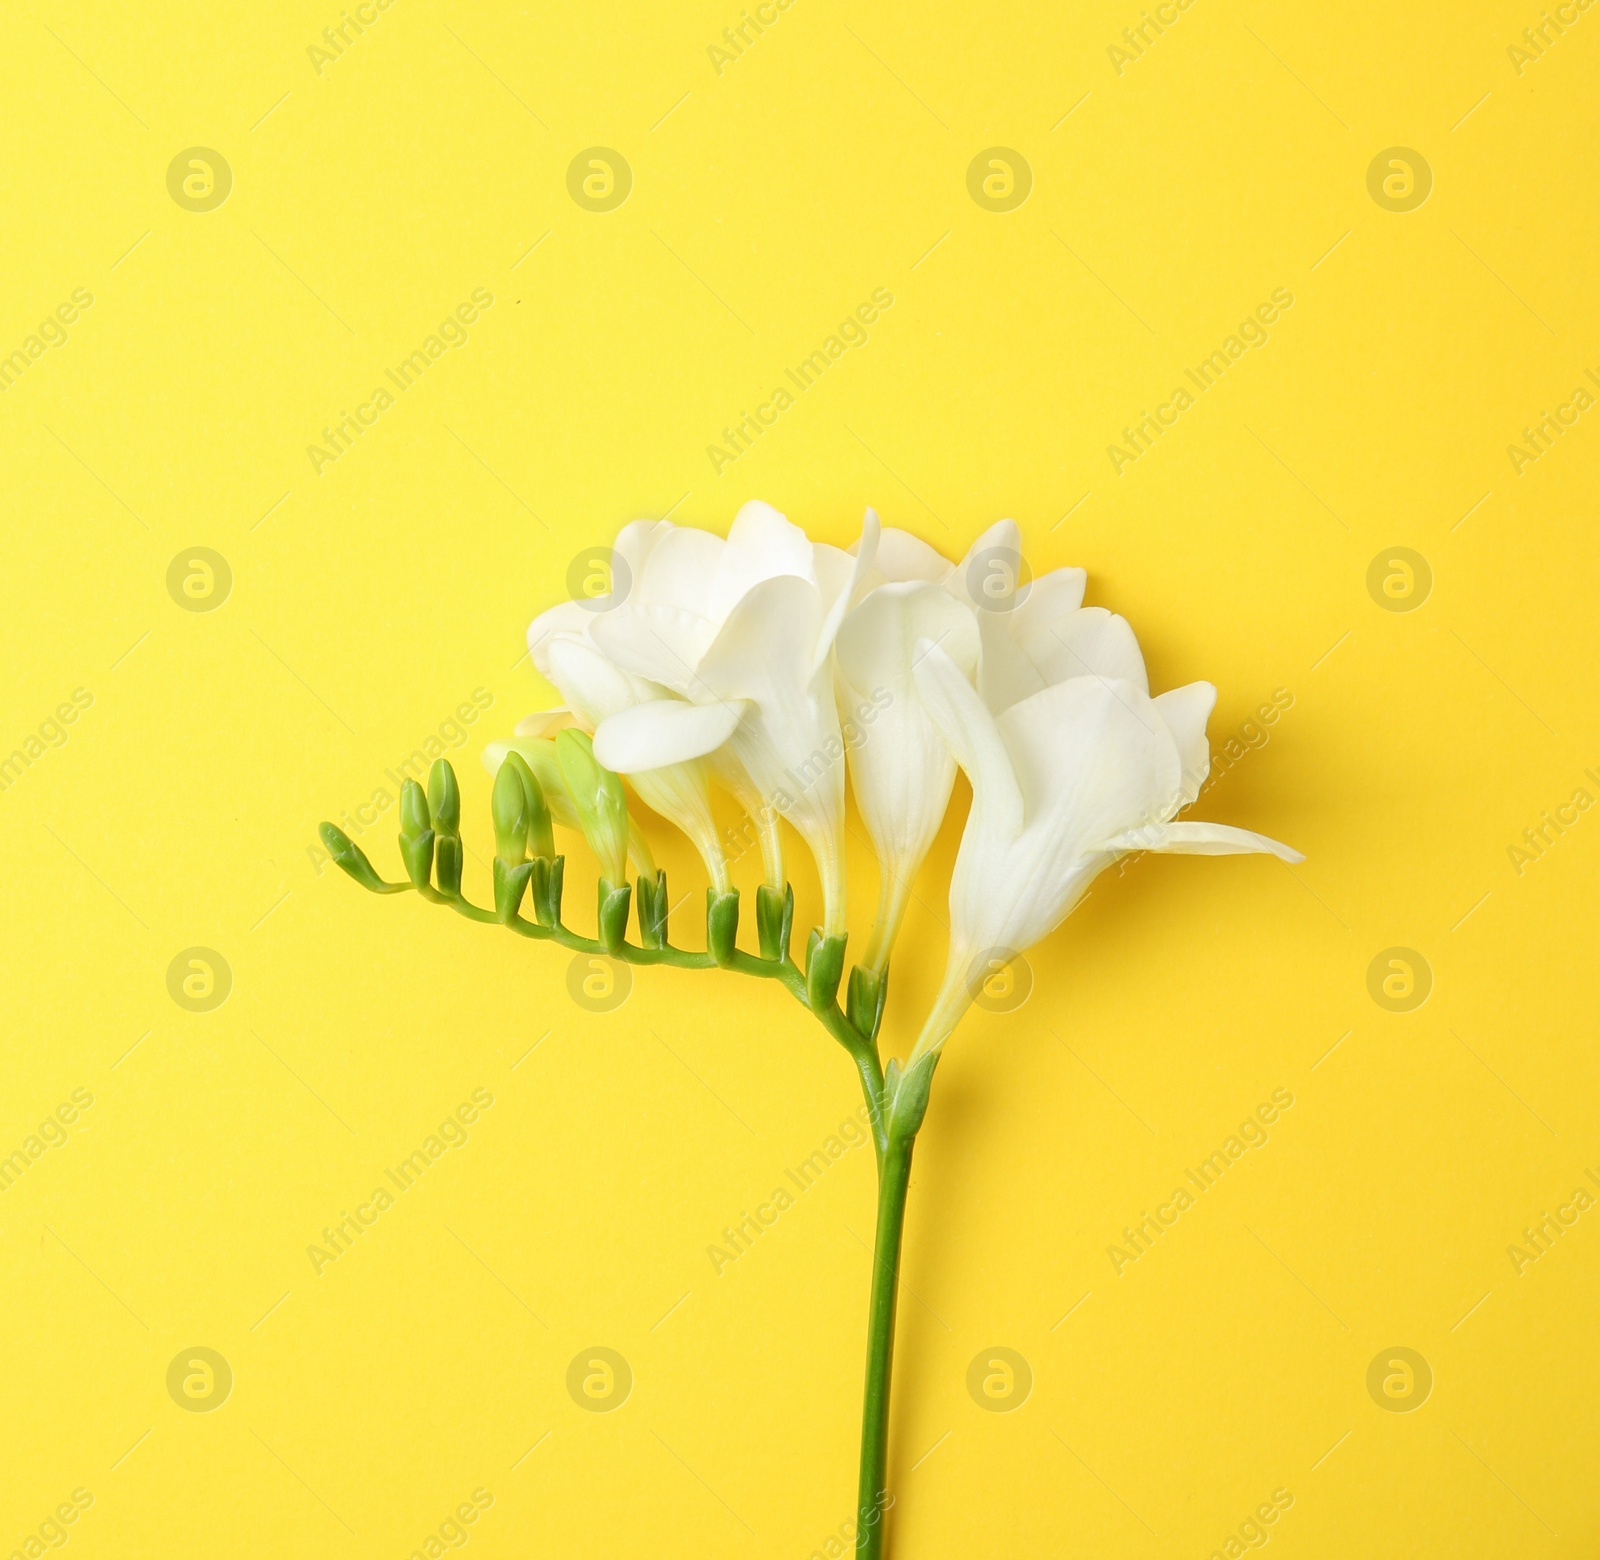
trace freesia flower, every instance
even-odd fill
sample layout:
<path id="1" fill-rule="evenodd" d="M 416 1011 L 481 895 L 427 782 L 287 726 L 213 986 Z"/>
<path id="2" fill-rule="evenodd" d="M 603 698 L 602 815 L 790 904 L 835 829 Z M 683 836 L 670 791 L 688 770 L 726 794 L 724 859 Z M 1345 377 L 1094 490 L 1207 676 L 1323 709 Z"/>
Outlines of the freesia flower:
<path id="1" fill-rule="evenodd" d="M 617 670 L 669 690 L 667 695 L 612 712 L 596 725 L 595 753 L 605 766 L 628 775 L 700 758 L 724 748 L 739 765 L 763 814 L 781 814 L 797 828 L 816 858 L 824 895 L 826 933 L 844 931 L 843 748 L 832 686 L 831 651 L 842 618 L 876 551 L 877 517 L 868 510 L 857 557 L 812 541 L 771 506 L 753 501 L 742 507 L 725 540 L 707 532 L 658 522 L 634 549 L 633 581 L 627 598 L 609 612 L 597 614 L 588 634 Z"/>
<path id="2" fill-rule="evenodd" d="M 1045 623 L 1014 624 L 1009 635 L 986 633 L 977 689 L 952 658 L 931 642 L 921 646 L 914 674 L 920 696 L 972 785 L 973 800 L 952 876 L 950 945 L 945 976 L 908 1066 L 942 1046 L 996 960 L 1005 961 L 1047 936 L 1080 901 L 1094 877 L 1127 852 L 1142 850 L 1200 854 L 1271 853 L 1294 863 L 1301 854 L 1263 835 L 1221 824 L 1172 820 L 1196 799 L 1210 767 L 1205 725 L 1217 697 L 1213 685 L 1198 681 L 1151 699 L 1138 644 L 1125 620 L 1099 609 L 1078 609 Z M 997 667 L 990 659 L 991 644 L 1004 644 L 1007 659 Z"/>
<path id="3" fill-rule="evenodd" d="M 969 677 L 978 661 L 979 635 L 972 611 L 941 585 L 954 566 L 908 533 L 884 530 L 876 571 L 891 577 L 868 592 L 843 620 L 835 647 L 837 693 L 846 731 L 859 730 L 849 747 L 849 771 L 856 802 L 879 863 L 879 905 L 861 965 L 879 974 L 886 968 L 916 875 L 940 827 L 952 790 L 956 766 L 949 748 L 916 693 L 912 674 L 919 642 L 938 643 Z"/>
<path id="4" fill-rule="evenodd" d="M 567 703 L 564 708 L 540 712 L 518 723 L 518 735 L 540 736 L 567 716 L 591 735 L 611 715 L 671 696 L 664 686 L 620 670 L 594 643 L 589 632 L 599 613 L 610 610 L 609 596 L 564 602 L 540 615 L 527 629 L 530 654 L 540 673 L 556 686 Z M 685 833 L 700 853 L 715 888 L 720 894 L 731 886 L 712 811 L 706 766 L 701 758 L 637 770 L 616 770 L 625 773 L 642 801 Z M 615 550 L 630 571 L 652 529 L 652 522 L 637 522 L 622 531 Z"/>
<path id="5" fill-rule="evenodd" d="M 856 1516 L 861 1560 L 882 1560 L 889 1507 L 889 1397 L 896 1298 L 912 1158 L 942 1047 L 989 973 L 1050 933 L 1081 900 L 1097 874 L 1130 852 L 1267 853 L 1298 862 L 1293 849 L 1243 828 L 1176 819 L 1198 796 L 1210 768 L 1206 726 L 1217 694 L 1197 681 L 1152 698 L 1140 646 L 1125 619 L 1083 602 L 1084 570 L 1068 567 L 1030 578 L 1014 521 L 992 525 L 957 566 L 908 532 L 881 529 L 869 508 L 854 556 L 812 541 L 767 504 L 741 508 L 727 537 L 645 520 L 624 528 L 614 547 L 611 594 L 567 603 L 540 616 L 528 631 L 532 659 L 567 702 L 521 721 L 513 738 L 487 745 L 495 846 L 492 909 L 464 879 L 460 789 L 448 759 L 435 760 L 426 789 L 407 779 L 399 803 L 404 882 L 387 882 L 360 848 L 330 822 L 320 828 L 330 858 L 370 892 L 403 894 L 579 957 L 751 977 L 790 994 L 845 1049 L 860 1081 L 879 1176 Z M 969 776 L 973 795 L 951 882 L 949 957 L 940 989 L 906 1066 L 880 1052 L 889 959 L 908 893 L 942 820 L 958 765 Z M 623 774 L 643 800 L 694 839 L 712 876 L 703 950 L 671 942 L 664 881 L 628 803 Z M 759 958 L 736 947 L 738 908 L 712 821 L 708 779 L 731 788 L 760 828 L 768 887 L 758 898 Z M 845 764 L 882 871 L 877 922 L 840 1002 L 845 965 L 843 847 Z M 801 970 L 788 955 L 794 902 L 784 877 L 778 818 L 796 825 L 818 860 L 826 917 Z M 580 829 L 599 867 L 595 937 L 563 921 L 564 862 L 552 825 Z"/>

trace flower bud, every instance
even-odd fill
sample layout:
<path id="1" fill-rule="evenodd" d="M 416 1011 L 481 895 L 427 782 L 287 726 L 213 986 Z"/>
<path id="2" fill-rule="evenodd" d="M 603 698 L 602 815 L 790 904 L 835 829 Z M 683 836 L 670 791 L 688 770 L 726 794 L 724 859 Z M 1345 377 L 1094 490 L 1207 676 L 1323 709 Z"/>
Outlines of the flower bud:
<path id="1" fill-rule="evenodd" d="M 413 885 L 421 890 L 431 887 L 435 837 L 427 800 L 419 784 L 408 778 L 402 785 L 400 810 L 401 814 L 400 849 L 407 873 Z"/>
<path id="2" fill-rule="evenodd" d="M 621 780 L 595 760 L 590 736 L 573 728 L 563 729 L 556 738 L 556 750 L 562 776 L 586 839 L 599 861 L 602 879 L 614 885 L 625 884 L 629 836 L 629 820 Z"/>
<path id="3" fill-rule="evenodd" d="M 788 956 L 793 918 L 794 902 L 792 886 L 786 884 L 782 892 L 767 884 L 762 884 L 757 891 L 757 918 L 758 940 L 762 958 L 779 962 Z"/>
<path id="4" fill-rule="evenodd" d="M 888 1134 L 891 1142 L 903 1142 L 914 1139 L 921 1126 L 927 1110 L 932 1076 L 940 1055 L 938 1050 L 925 1055 L 903 1072 L 897 1059 L 892 1058 L 886 1071 L 884 1095 L 888 1118 Z"/>
<path id="5" fill-rule="evenodd" d="M 387 893 L 400 891 L 405 885 L 387 883 L 380 877 L 363 851 L 349 839 L 344 832 L 330 822 L 320 824 L 319 833 L 333 861 L 358 883 L 374 892 Z"/>
<path id="6" fill-rule="evenodd" d="M 848 985 L 847 1016 L 855 1030 L 869 1038 L 875 1038 L 881 1021 L 887 995 L 887 971 L 876 971 L 857 965 L 851 971 Z"/>
<path id="7" fill-rule="evenodd" d="M 524 862 L 529 830 L 529 794 L 522 777 L 508 757 L 496 777 L 492 791 L 491 808 L 496 841 L 497 858 L 512 868 Z"/>
<path id="8" fill-rule="evenodd" d="M 497 854 L 492 864 L 492 875 L 496 914 L 501 923 L 509 923 L 517 916 L 524 893 L 537 864 L 531 861 L 512 866 L 503 856 Z"/>
<path id="9" fill-rule="evenodd" d="M 846 939 L 844 935 L 825 936 L 815 928 L 808 942 L 806 969 L 805 973 L 808 1003 L 814 1011 L 820 1012 L 834 1004 L 843 969 Z"/>
<path id="10" fill-rule="evenodd" d="M 727 967 L 734 962 L 739 912 L 739 892 L 735 888 L 719 894 L 715 888 L 708 888 L 707 893 L 707 938 L 709 949 L 720 966 Z"/>
<path id="11" fill-rule="evenodd" d="M 598 916 L 599 940 L 609 955 L 616 956 L 622 947 L 626 937 L 632 889 L 626 883 L 616 885 L 602 878 L 598 886 Z"/>
<path id="12" fill-rule="evenodd" d="M 401 832 L 402 839 L 415 838 L 433 826 L 426 796 L 421 786 L 415 781 L 408 778 L 402 783 L 400 804 Z"/>
<path id="13" fill-rule="evenodd" d="M 504 767 L 515 769 L 522 781 L 528 805 L 527 853 L 534 858 L 551 858 L 554 854 L 554 847 L 551 812 L 543 786 L 524 756 L 515 749 L 507 753 Z"/>
<path id="14" fill-rule="evenodd" d="M 428 786 L 428 799 L 435 831 L 440 836 L 458 835 L 460 824 L 460 794 L 454 770 L 447 760 L 441 758 L 434 761 L 430 771 Z"/>
<path id="15" fill-rule="evenodd" d="M 668 910 L 666 876 L 664 871 L 658 871 L 653 878 L 641 874 L 637 879 L 636 896 L 641 942 L 646 948 L 661 948 L 666 946 Z"/>

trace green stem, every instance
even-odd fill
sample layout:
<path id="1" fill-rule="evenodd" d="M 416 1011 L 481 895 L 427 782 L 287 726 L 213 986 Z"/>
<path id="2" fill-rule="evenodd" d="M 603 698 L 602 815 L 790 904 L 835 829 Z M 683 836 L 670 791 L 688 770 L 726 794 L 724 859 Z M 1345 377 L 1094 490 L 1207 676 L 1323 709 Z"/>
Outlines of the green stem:
<path id="1" fill-rule="evenodd" d="M 867 1362 L 863 1415 L 857 1521 L 857 1560 L 879 1560 L 884 1551 L 885 1514 L 890 1503 L 886 1484 L 890 1385 L 899 1266 L 914 1135 L 902 1139 L 891 1134 L 880 1168 L 876 1238 L 869 1315 Z"/>

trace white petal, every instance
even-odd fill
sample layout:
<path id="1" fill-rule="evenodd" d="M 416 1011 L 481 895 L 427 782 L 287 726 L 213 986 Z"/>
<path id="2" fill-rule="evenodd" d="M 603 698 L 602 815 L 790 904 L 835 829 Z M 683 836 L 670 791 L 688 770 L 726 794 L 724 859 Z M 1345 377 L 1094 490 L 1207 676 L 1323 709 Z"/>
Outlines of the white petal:
<path id="1" fill-rule="evenodd" d="M 520 738 L 531 738 L 550 737 L 559 729 L 577 724 L 570 709 L 563 706 L 533 713 L 520 719 L 514 727 L 514 735 Z"/>
<path id="2" fill-rule="evenodd" d="M 1288 846 L 1258 833 L 1226 825 L 1203 822 L 1173 822 L 1132 829 L 1103 841 L 1100 848 L 1122 852 L 1143 850 L 1204 855 L 1221 855 L 1247 853 L 1268 853 L 1293 864 L 1304 861 L 1303 854 Z"/>
<path id="3" fill-rule="evenodd" d="M 698 665 L 698 678 L 717 698 L 754 699 L 772 714 L 797 698 L 810 682 L 820 615 L 817 587 L 810 581 L 790 575 L 768 578 L 751 588 L 732 610 Z"/>
<path id="4" fill-rule="evenodd" d="M 1158 696 L 1152 701 L 1171 732 L 1178 751 L 1182 772 L 1181 808 L 1190 805 L 1196 800 L 1209 772 L 1209 745 L 1206 734 L 1206 725 L 1216 701 L 1216 689 L 1211 683 L 1200 681 L 1171 690 Z"/>
<path id="5" fill-rule="evenodd" d="M 941 583 L 951 575 L 954 565 L 934 548 L 912 533 L 893 527 L 885 527 L 881 531 L 875 564 L 877 570 L 889 582 L 918 581 Z"/>
<path id="6" fill-rule="evenodd" d="M 880 586 L 844 619 L 836 644 L 842 722 L 853 786 L 865 825 L 881 862 L 900 873 L 914 873 L 936 834 L 950 796 L 955 770 L 949 750 L 915 690 L 913 664 L 919 642 L 937 643 L 967 676 L 975 664 L 979 644 L 972 612 L 939 587 L 922 581 Z"/>
<path id="7" fill-rule="evenodd" d="M 671 526 L 653 542 L 628 599 L 641 607 L 661 606 L 711 617 L 710 586 L 727 545 L 723 539 L 699 528 Z M 616 617 L 614 612 L 596 615 L 603 619 Z"/>
<path id="8" fill-rule="evenodd" d="M 1058 643 L 1051 631 L 1057 623 L 1073 614 L 1080 608 L 1086 583 L 1086 572 L 1080 568 L 1060 568 L 1030 581 L 1013 611 L 1009 615 L 1009 628 L 1021 651 L 1042 671 L 1045 663 L 1042 647 Z"/>
<path id="9" fill-rule="evenodd" d="M 1137 685 L 1094 678 L 1077 678 L 1055 685 L 1003 713 L 996 721 L 1024 799 L 1030 835 L 1037 829 L 1071 856 L 1093 850 L 1107 835 L 1172 816 L 1181 777 L 1177 752 L 1163 720 Z"/>
<path id="10" fill-rule="evenodd" d="M 1050 624 L 1030 648 L 1035 663 L 1050 685 L 1085 676 L 1133 683 L 1148 697 L 1148 681 L 1143 658 L 1135 635 L 1127 620 L 1100 607 L 1082 608 Z"/>
<path id="11" fill-rule="evenodd" d="M 869 507 L 865 511 L 861 536 L 856 545 L 853 567 L 843 589 L 839 590 L 827 609 L 820 627 L 811 670 L 814 676 L 830 652 L 844 616 L 856 600 L 867 576 L 873 567 L 880 537 L 879 519 L 875 511 Z"/>
<path id="12" fill-rule="evenodd" d="M 707 646 L 714 640 L 717 625 L 697 613 L 660 604 L 654 606 L 634 601 L 598 617 L 590 627 L 591 639 L 619 669 L 665 686 L 690 697 L 696 685 L 696 668 Z"/>
<path id="13" fill-rule="evenodd" d="M 1014 595 L 1018 562 L 1021 558 L 1021 531 L 1014 520 L 1006 519 L 995 523 L 977 538 L 946 581 L 946 588 L 977 609 L 1004 609 L 1009 606 Z M 986 553 L 999 556 L 983 557 Z"/>
<path id="14" fill-rule="evenodd" d="M 1042 691 L 1048 686 L 1045 678 L 1016 642 L 1010 612 L 979 610 L 974 613 L 981 634 L 982 648 L 976 680 L 979 693 L 992 713 L 997 715 L 1016 704 Z"/>
<path id="15" fill-rule="evenodd" d="M 540 673 L 548 678 L 548 648 L 555 639 L 563 637 L 585 638 L 594 614 L 572 600 L 562 602 L 540 614 L 529 626 L 526 637 L 531 657 Z"/>
<path id="16" fill-rule="evenodd" d="M 559 689 L 582 723 L 591 731 L 611 715 L 638 702 L 633 681 L 601 653 L 582 641 L 561 637 L 548 644 L 546 653 L 548 662 L 546 674 Z"/>
<path id="17" fill-rule="evenodd" d="M 640 704 L 611 715 L 598 726 L 594 740 L 595 757 L 601 764 L 619 774 L 629 774 L 697 759 L 723 745 L 739 722 L 743 708 L 737 701 L 697 705 L 667 698 Z"/>
<path id="18" fill-rule="evenodd" d="M 917 645 L 913 676 L 925 708 L 973 786 L 975 816 L 981 812 L 987 829 L 1006 835 L 1015 835 L 1023 825 L 1023 800 L 1010 757 L 992 715 L 953 659 L 929 640 Z"/>
<path id="19" fill-rule="evenodd" d="M 708 589 L 714 618 L 720 623 L 753 587 L 774 577 L 796 576 L 816 584 L 812 543 L 803 530 L 770 505 L 758 500 L 744 504 L 733 522 L 715 576 L 701 586 Z"/>

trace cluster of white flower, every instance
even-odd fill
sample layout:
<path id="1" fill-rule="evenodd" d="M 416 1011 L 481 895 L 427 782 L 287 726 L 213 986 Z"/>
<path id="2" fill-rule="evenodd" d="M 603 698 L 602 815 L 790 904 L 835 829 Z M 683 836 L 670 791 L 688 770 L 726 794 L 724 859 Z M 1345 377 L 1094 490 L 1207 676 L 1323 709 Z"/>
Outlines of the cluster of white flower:
<path id="1" fill-rule="evenodd" d="M 1299 854 L 1261 835 L 1214 823 L 1173 821 L 1197 796 L 1210 768 L 1206 728 L 1216 689 L 1200 681 L 1152 697 L 1135 633 L 1121 616 L 1083 604 L 1085 571 L 1068 567 L 1029 579 L 1016 523 L 1005 519 L 982 534 L 959 566 L 908 532 L 882 528 L 871 509 L 850 552 L 816 542 L 764 502 L 742 507 L 727 537 L 662 521 L 626 525 L 614 545 L 610 594 L 560 604 L 529 627 L 531 657 L 567 702 L 521 722 L 514 740 L 490 744 L 484 759 L 492 774 L 516 751 L 544 777 L 556 774 L 547 734 L 567 724 L 593 735 L 593 760 L 629 781 L 639 798 L 694 841 L 718 894 L 731 886 L 708 788 L 724 785 L 760 825 L 767 886 L 786 887 L 779 818 L 795 827 L 814 856 L 823 891 L 825 938 L 845 935 L 845 765 L 880 867 L 879 911 L 859 965 L 881 984 L 914 880 L 943 820 L 959 764 L 974 793 L 950 887 L 950 944 L 945 978 L 907 1067 L 943 1046 L 996 957 L 1013 957 L 1049 934 L 1078 903 L 1094 876 L 1130 851 Z M 840 731 L 865 704 L 877 712 L 865 738 L 848 742 Z"/>

